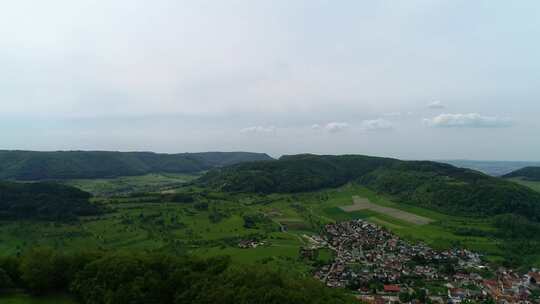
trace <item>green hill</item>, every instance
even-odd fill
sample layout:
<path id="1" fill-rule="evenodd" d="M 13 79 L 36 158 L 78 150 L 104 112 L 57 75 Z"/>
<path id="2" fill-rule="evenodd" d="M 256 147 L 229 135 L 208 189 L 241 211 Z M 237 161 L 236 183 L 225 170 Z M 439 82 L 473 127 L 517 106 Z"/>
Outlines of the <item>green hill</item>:
<path id="1" fill-rule="evenodd" d="M 503 176 L 505 178 L 521 178 L 525 180 L 532 181 L 540 181 L 540 167 L 526 167 L 512 172 Z"/>
<path id="2" fill-rule="evenodd" d="M 42 219 L 54 219 L 64 220 L 79 216 L 100 214 L 100 209 L 89 202 L 90 194 L 73 187 L 51 183 L 26 183 L 0 182 L 0 219 L 25 219 L 29 218 Z"/>
<path id="3" fill-rule="evenodd" d="M 246 161 L 271 160 L 267 154 L 240 152 L 215 152 L 171 154 L 162 154 L 147 152 L 118 152 L 96 151 L 39 152 L 29 151 L 0 151 L 0 179 L 26 180 L 70 179 L 93 178 L 108 178 L 112 177 L 140 175 L 151 173 L 187 173 L 203 171 L 222 166 L 230 165 Z"/>
<path id="4" fill-rule="evenodd" d="M 540 220 L 540 194 L 526 187 L 472 170 L 459 168 L 447 164 L 425 161 L 403 161 L 395 159 L 353 155 L 333 156 L 298 155 L 283 157 L 276 161 L 243 163 L 211 171 L 200 179 L 198 183 L 231 192 L 286 193 L 308 191 L 340 186 L 348 182 L 356 182 L 380 193 L 391 195 L 399 201 L 448 213 L 472 216 L 479 216 L 512 213 L 518 214 L 533 220 Z"/>

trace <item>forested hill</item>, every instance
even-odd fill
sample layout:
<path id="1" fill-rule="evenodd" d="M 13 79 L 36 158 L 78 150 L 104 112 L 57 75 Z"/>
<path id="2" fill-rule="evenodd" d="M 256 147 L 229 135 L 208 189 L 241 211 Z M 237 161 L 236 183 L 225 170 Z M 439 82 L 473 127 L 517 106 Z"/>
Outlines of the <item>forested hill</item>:
<path id="1" fill-rule="evenodd" d="M 51 183 L 26 183 L 0 182 L 0 219 L 42 219 L 65 220 L 79 216 L 100 214 L 100 209 L 89 202 L 90 194 L 73 187 Z"/>
<path id="2" fill-rule="evenodd" d="M 272 159 L 267 155 L 259 153 L 239 152 L 214 152 L 170 154 L 162 154 L 147 152 L 122 152 L 88 151 L 38 152 L 30 151 L 0 151 L 0 179 L 25 180 L 65 179 L 86 178 L 100 178 L 139 175 L 150 173 L 189 173 L 207 170 L 217 167 L 230 165 L 247 161 L 259 161 Z"/>
<path id="3" fill-rule="evenodd" d="M 526 180 L 535 181 L 540 181 L 540 167 L 526 167 L 512 172 L 503 176 L 505 178 L 514 178 L 512 177 L 522 178 Z"/>
<path id="4" fill-rule="evenodd" d="M 520 185 L 487 175 L 473 170 L 458 168 L 451 165 L 426 161 L 403 161 L 395 159 L 353 155 L 333 156 L 298 155 L 283 157 L 277 161 L 243 163 L 209 172 L 199 180 L 201 184 L 232 192 L 258 192 L 262 193 L 310 191 L 328 187 L 336 187 L 352 181 L 357 182 L 377 192 L 394 196 L 397 200 L 453 214 L 478 216 L 511 213 L 519 214 L 533 220 L 540 220 L 540 194 Z"/>

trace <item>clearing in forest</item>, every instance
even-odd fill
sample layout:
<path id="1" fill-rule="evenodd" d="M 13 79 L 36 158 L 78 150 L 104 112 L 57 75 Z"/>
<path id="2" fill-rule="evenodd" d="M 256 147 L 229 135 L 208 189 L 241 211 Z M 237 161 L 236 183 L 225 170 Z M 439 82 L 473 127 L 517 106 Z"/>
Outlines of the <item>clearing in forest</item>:
<path id="1" fill-rule="evenodd" d="M 421 216 L 401 210 L 393 208 L 381 206 L 373 203 L 367 198 L 362 198 L 357 196 L 353 196 L 353 205 L 346 206 L 340 207 L 343 211 L 347 212 L 351 212 L 363 210 L 370 210 L 407 222 L 418 225 L 424 225 L 433 222 L 433 220 L 429 218 Z"/>

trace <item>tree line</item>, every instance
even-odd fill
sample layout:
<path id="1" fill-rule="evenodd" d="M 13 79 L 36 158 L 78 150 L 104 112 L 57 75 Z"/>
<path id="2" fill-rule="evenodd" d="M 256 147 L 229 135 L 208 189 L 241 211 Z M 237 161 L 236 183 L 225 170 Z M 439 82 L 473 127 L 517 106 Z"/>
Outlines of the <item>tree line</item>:
<path id="1" fill-rule="evenodd" d="M 36 248 L 17 258 L 12 257 L 0 259 L 0 291 L 12 288 L 23 288 L 37 296 L 53 292 L 64 292 L 72 294 L 83 304 L 140 304 L 225 303 L 237 304 L 278 303 L 282 304 L 293 303 L 355 303 L 356 301 L 342 290 L 330 289 L 312 278 L 300 277 L 259 267 L 245 267 L 231 264 L 230 258 L 226 256 L 205 259 L 189 256 L 174 256 L 156 253 L 94 252 L 82 252 L 67 254 L 44 248 Z"/>
<path id="2" fill-rule="evenodd" d="M 52 183 L 26 183 L 4 182 L 0 182 L 0 219 L 32 219 L 55 220 L 74 220 L 77 216 L 94 215 L 100 214 L 103 210 L 96 205 L 90 202 L 91 194 L 73 187 Z"/>

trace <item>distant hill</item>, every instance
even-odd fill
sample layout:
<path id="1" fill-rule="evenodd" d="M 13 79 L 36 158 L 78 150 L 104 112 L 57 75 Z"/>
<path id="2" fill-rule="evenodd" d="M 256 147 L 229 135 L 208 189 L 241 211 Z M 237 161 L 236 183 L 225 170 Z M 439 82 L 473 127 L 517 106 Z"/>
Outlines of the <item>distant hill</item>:
<path id="1" fill-rule="evenodd" d="M 90 194 L 73 187 L 51 183 L 26 183 L 0 182 L 0 219 L 52 219 L 65 220 L 79 216 L 100 214 L 100 209 L 89 202 Z"/>
<path id="2" fill-rule="evenodd" d="M 162 154 L 147 152 L 123 152 L 89 151 L 36 152 L 32 151 L 0 151 L 0 179 L 5 179 L 27 181 L 58 179 L 93 178 L 104 178 L 139 175 L 150 173 L 189 173 L 207 170 L 217 167 L 225 166 L 247 161 L 272 160 L 267 154 L 243 152 L 214 152 L 170 154 Z"/>
<path id="3" fill-rule="evenodd" d="M 354 181 L 380 193 L 391 195 L 399 201 L 454 214 L 477 216 L 511 213 L 519 214 L 534 220 L 540 220 L 540 194 L 526 187 L 472 170 L 459 168 L 446 164 L 427 161 L 403 161 L 394 159 L 355 155 L 330 156 L 306 155 L 284 156 L 276 161 L 243 163 L 211 171 L 200 179 L 198 183 L 227 191 L 271 193 L 276 192 L 296 192 L 317 190 L 327 187 L 335 187 Z"/>
<path id="4" fill-rule="evenodd" d="M 522 168 L 530 166 L 540 166 L 540 162 L 513 161 L 492 161 L 470 160 L 440 160 L 439 162 L 447 163 L 457 167 L 466 168 L 475 170 L 494 176 L 502 176 L 509 173 Z"/>
<path id="5" fill-rule="evenodd" d="M 540 167 L 526 167 L 512 172 L 503 176 L 505 178 L 521 178 L 525 180 L 532 181 L 540 181 Z"/>

